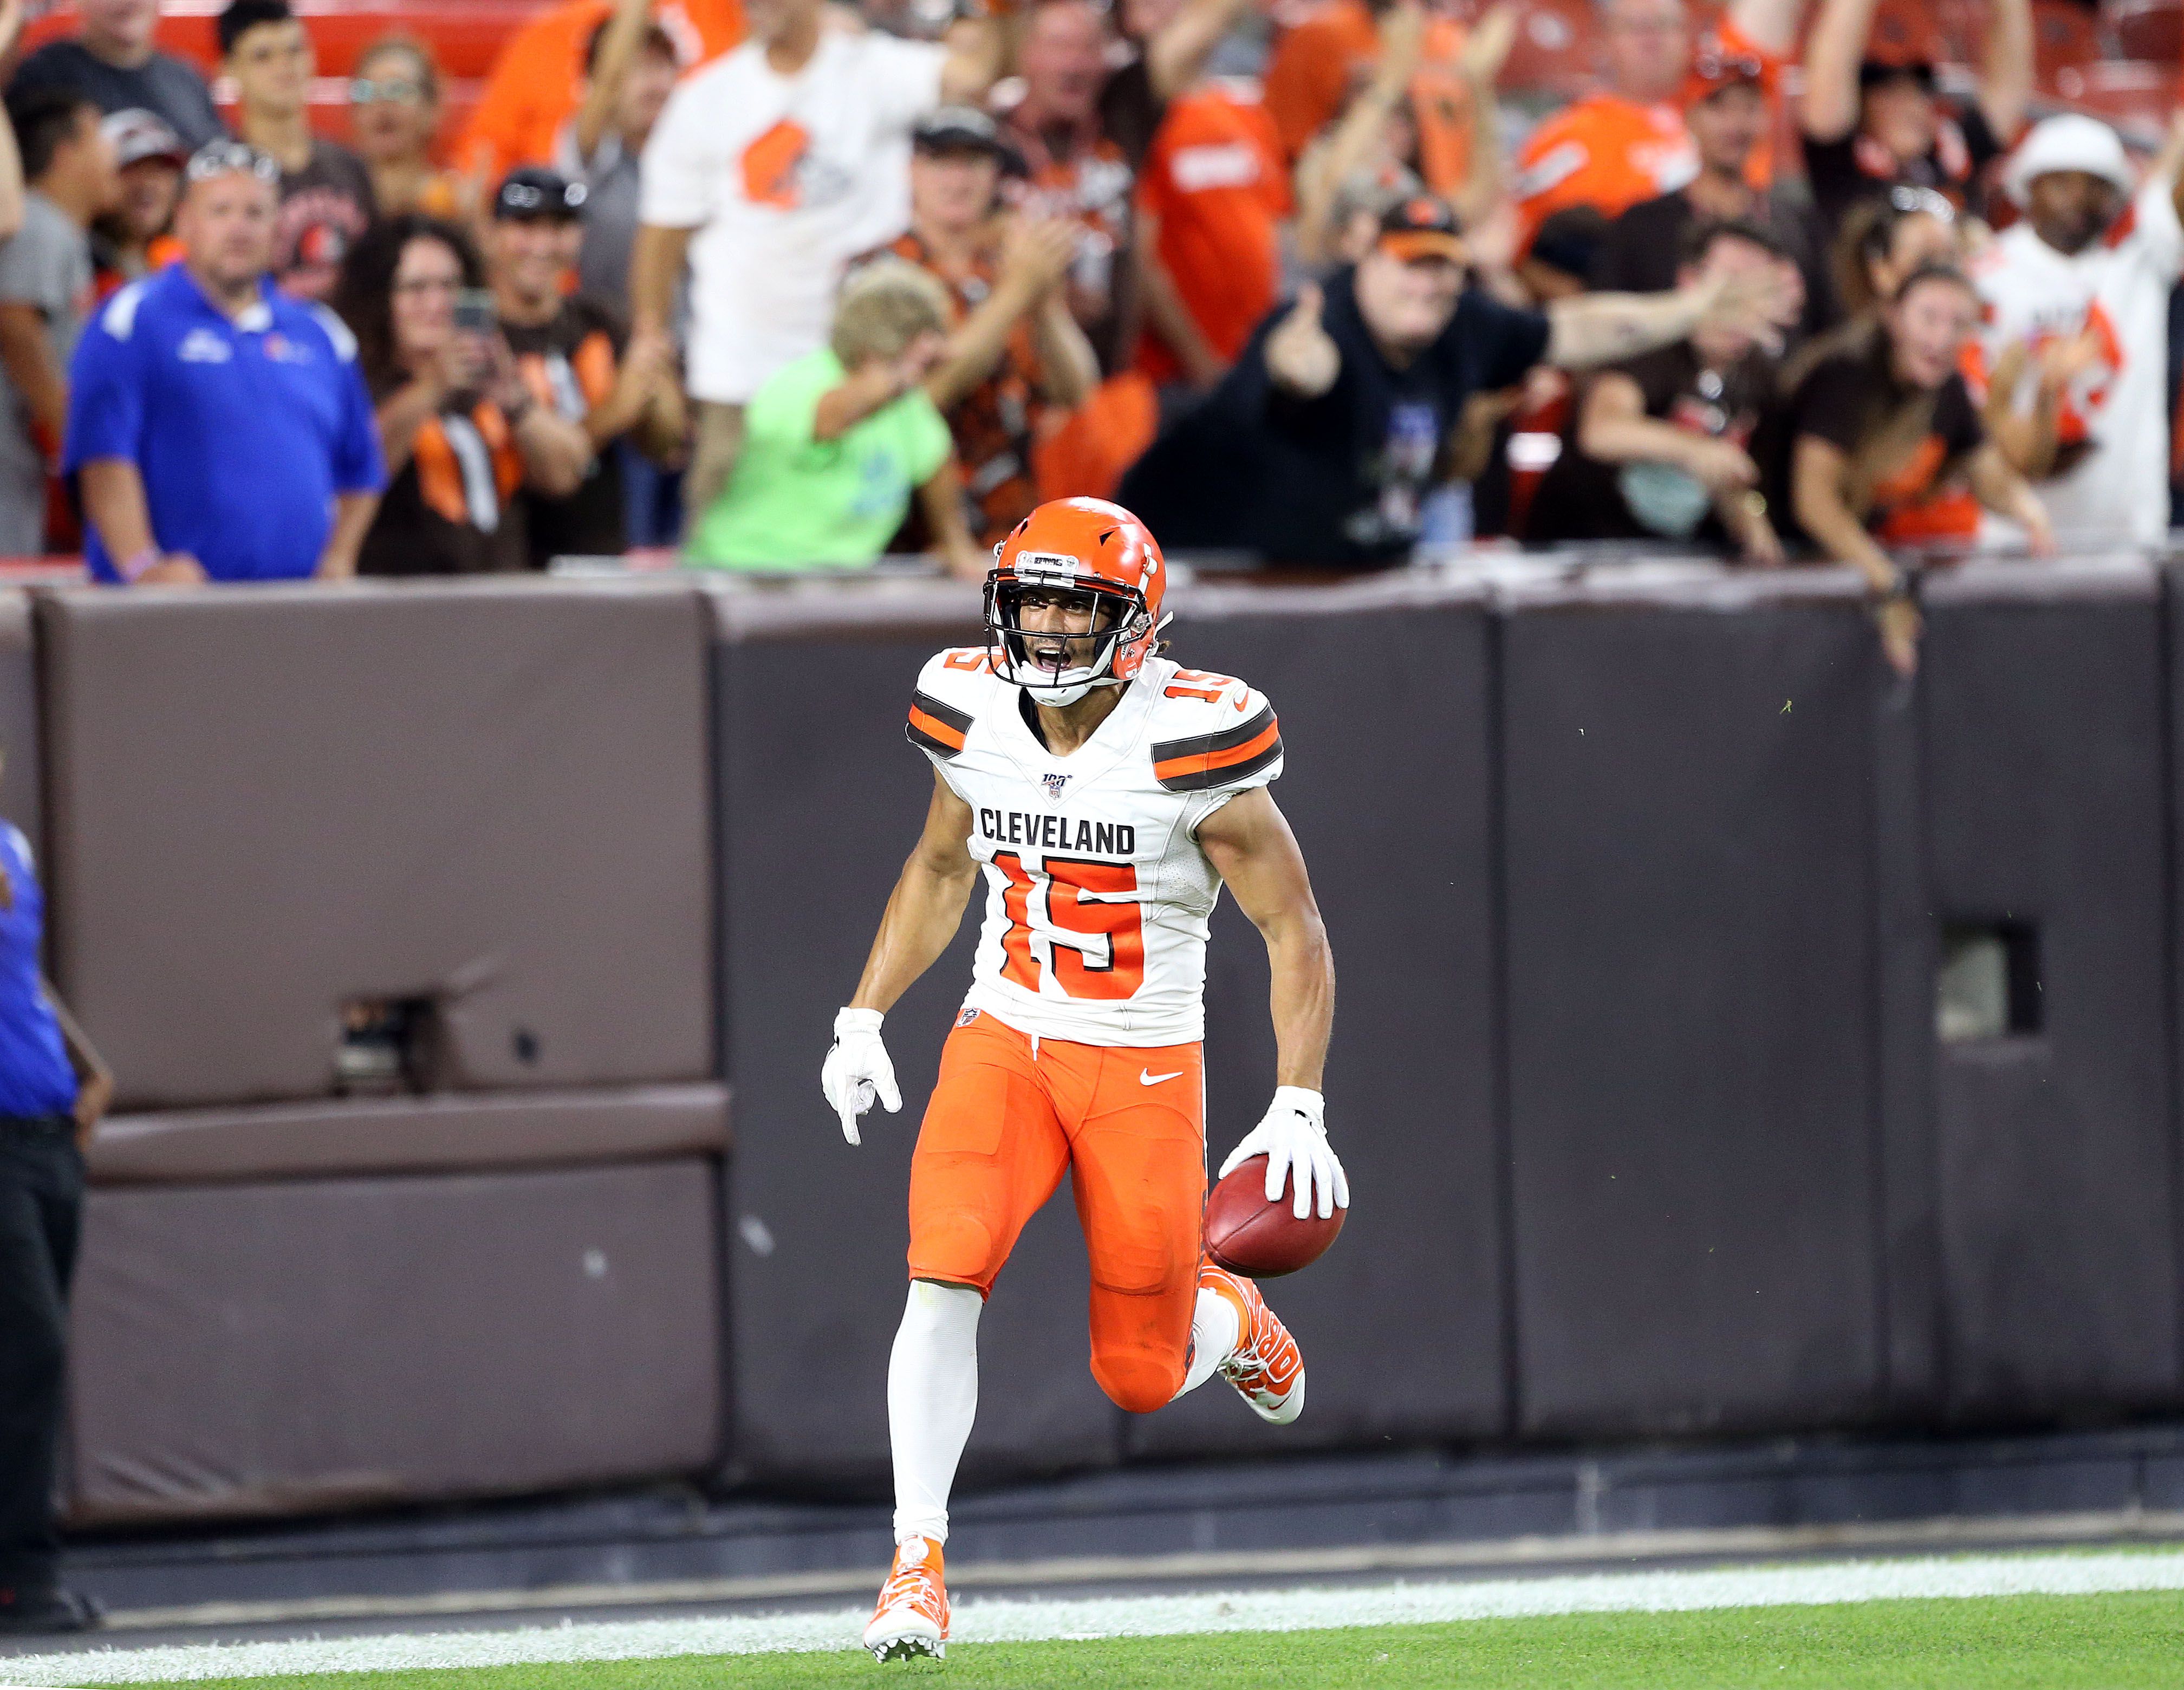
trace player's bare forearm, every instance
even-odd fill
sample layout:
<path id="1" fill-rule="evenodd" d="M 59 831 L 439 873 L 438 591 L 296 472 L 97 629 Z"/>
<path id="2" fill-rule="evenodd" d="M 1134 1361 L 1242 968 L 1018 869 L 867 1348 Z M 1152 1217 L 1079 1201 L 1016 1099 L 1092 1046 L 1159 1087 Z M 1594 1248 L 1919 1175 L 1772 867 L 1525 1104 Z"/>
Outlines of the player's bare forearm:
<path id="1" fill-rule="evenodd" d="M 588 166 L 602 142 L 632 73 L 652 13 L 649 0 L 617 0 L 598 42 L 585 98 L 577 115 L 575 137 L 580 158 Z"/>
<path id="2" fill-rule="evenodd" d="M 1041 395 L 1051 405 L 1072 410 L 1088 399 L 1100 381 L 1096 353 L 1069 310 L 1066 297 L 1058 290 L 1042 302 L 1031 317 L 1034 347 L 1039 365 Z"/>
<path id="3" fill-rule="evenodd" d="M 1606 293 L 1582 295 L 1553 303 L 1546 310 L 1552 329 L 1544 361 L 1568 371 L 1625 360 L 1686 337 L 1702 313 L 1703 300 L 1696 289 L 1688 287 L 1656 294 Z"/>
<path id="4" fill-rule="evenodd" d="M 694 229 L 646 224 L 639 226 L 633 246 L 629 282 L 632 336 L 647 330 L 665 334 L 670 328 L 675 291 L 681 278 Z"/>
<path id="5" fill-rule="evenodd" d="M 87 1143 L 90 1134 L 111 1104 L 114 1086 L 113 1074 L 50 983 L 41 976 L 41 987 L 62 1034 L 66 1057 L 79 1082 L 79 1092 L 74 1112 L 81 1141 Z"/>
<path id="6" fill-rule="evenodd" d="M 1271 976 L 1270 1009 L 1277 1040 L 1277 1085 L 1323 1090 L 1325 1058 L 1331 1035 L 1334 997 L 1334 976 L 1330 947 L 1316 906 L 1284 912 L 1260 927 L 1268 951 Z"/>
<path id="7" fill-rule="evenodd" d="M 380 501 L 377 494 L 358 492 L 337 494 L 334 524 L 315 572 L 320 579 L 347 579 L 355 575 L 361 546 L 371 526 Z"/>
<path id="8" fill-rule="evenodd" d="M 949 34 L 950 53 L 942 68 L 941 103 L 950 104 L 979 104 L 1008 68 L 1013 53 L 1011 20 L 1005 14 L 959 20 Z"/>
<path id="9" fill-rule="evenodd" d="M 0 364 L 33 417 L 48 430 L 57 443 L 64 432 L 69 404 L 65 376 L 54 355 L 42 313 L 36 307 L 15 301 L 0 302 Z"/>
<path id="10" fill-rule="evenodd" d="M 970 808 L 937 776 L 923 832 L 904 867 L 891 895 L 850 1007 L 886 1012 L 944 951 L 957 930 L 978 876 L 978 867 L 967 851 L 972 818 Z"/>
<path id="11" fill-rule="evenodd" d="M 1239 795 L 1201 825 L 1197 834 L 1201 847 L 1268 945 L 1271 978 L 1270 1006 L 1277 1043 L 1277 1084 L 1321 1090 L 1334 1009 L 1334 975 L 1331 951 L 1303 859 L 1289 825 L 1265 788 Z"/>
<path id="12" fill-rule="evenodd" d="M 1804 55 L 1805 80 L 1800 115 L 1803 132 L 1818 141 L 1831 143 L 1848 134 L 1857 125 L 1860 99 L 1858 70 L 1876 8 L 1876 0 L 1824 0 L 1807 40 Z"/>
<path id="13" fill-rule="evenodd" d="M 114 560 L 128 560 L 155 544 L 141 473 L 133 461 L 118 459 L 98 459 L 85 462 L 79 476 L 85 514 Z"/>
<path id="14" fill-rule="evenodd" d="M 2035 29 L 2031 0 L 1996 0 L 1990 8 L 1989 27 L 1980 72 L 1978 101 L 1981 113 L 1997 141 L 2005 148 L 2014 142 L 2033 90 L 2036 70 Z"/>
<path id="15" fill-rule="evenodd" d="M 1792 507 L 1800 527 L 1829 556 L 1858 568 L 1875 592 L 1886 593 L 1896 589 L 1901 572 L 1842 497 L 1845 455 L 1831 443 L 1810 435 L 1799 437 L 1793 452 Z"/>

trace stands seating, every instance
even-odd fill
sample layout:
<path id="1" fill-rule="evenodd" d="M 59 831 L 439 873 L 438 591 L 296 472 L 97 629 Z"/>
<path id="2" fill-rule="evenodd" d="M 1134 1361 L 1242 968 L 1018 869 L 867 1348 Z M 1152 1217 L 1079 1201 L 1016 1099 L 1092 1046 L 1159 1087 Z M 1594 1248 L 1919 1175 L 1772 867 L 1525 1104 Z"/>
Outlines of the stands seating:
<path id="1" fill-rule="evenodd" d="M 1596 81 L 1597 67 L 1597 21 L 1592 0 L 1532 0 L 1524 9 L 1513 46 L 1496 84 L 1502 90 L 1521 90 L 1564 98 L 1586 92 Z"/>
<path id="2" fill-rule="evenodd" d="M 548 6 L 551 0 L 295 0 L 294 8 L 310 30 L 323 76 L 347 77 L 364 47 L 386 33 L 412 34 L 432 45 L 445 79 L 469 79 L 486 77 L 504 42 L 523 23 Z M 219 60 L 214 23 L 226 0 L 166 0 L 159 27 L 159 45 L 213 73 Z M 73 3 L 58 6 L 25 30 L 25 46 L 33 47 L 75 31 Z"/>
<path id="3" fill-rule="evenodd" d="M 2130 144 L 2149 153 L 2158 150 L 2164 140 L 2176 103 L 2177 71 L 2174 65 L 2140 61 L 2103 60 L 2062 79 L 2070 86 L 2057 88 L 2073 109 L 2082 110 L 2114 125 Z"/>
<path id="4" fill-rule="evenodd" d="M 1976 64 L 1980 55 L 1980 45 L 1984 37 L 1986 14 L 1982 0 L 1936 0 L 1932 8 L 1933 22 L 1948 59 L 1953 64 Z"/>
<path id="5" fill-rule="evenodd" d="M 412 35 L 430 45 L 441 70 L 443 117 L 440 142 L 443 150 L 460 131 L 482 97 L 483 83 L 503 44 L 521 25 L 551 3 L 551 0 L 296 0 L 295 9 L 306 21 L 316 47 L 320 73 L 310 96 L 311 122 L 317 133 L 345 142 L 349 133 L 347 82 L 365 49 L 385 35 Z M 162 47 L 191 61 L 210 76 L 217 75 L 219 57 L 214 24 L 226 0 L 165 0 L 157 36 Z M 25 51 L 74 31 L 75 6 L 69 0 L 28 26 L 24 36 Z M 231 90 L 216 84 L 214 92 L 224 117 L 232 117 Z"/>
<path id="6" fill-rule="evenodd" d="M 2075 98 L 2065 83 L 2106 57 L 2098 22 L 2092 14 L 2071 0 L 2034 0 L 2034 24 L 2036 78 L 2039 86 Z"/>
<path id="7" fill-rule="evenodd" d="M 2117 0 L 2106 9 L 2106 20 L 2119 51 L 2126 59 L 2149 61 L 2172 70 L 2184 57 L 2184 0 Z"/>

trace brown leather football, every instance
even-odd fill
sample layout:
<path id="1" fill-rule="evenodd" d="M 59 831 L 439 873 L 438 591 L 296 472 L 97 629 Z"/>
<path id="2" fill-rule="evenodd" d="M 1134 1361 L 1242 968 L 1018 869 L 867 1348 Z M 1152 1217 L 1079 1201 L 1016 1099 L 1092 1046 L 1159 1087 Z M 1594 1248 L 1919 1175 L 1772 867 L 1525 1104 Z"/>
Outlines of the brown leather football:
<path id="1" fill-rule="evenodd" d="M 1295 1185 L 1286 1185 L 1279 1199 L 1270 1202 L 1264 1195 L 1268 1157 L 1262 1154 L 1250 1157 L 1217 1183 L 1208 1196 L 1205 1218 L 1205 1245 L 1212 1262 L 1230 1271 L 1256 1280 L 1294 1273 L 1314 1262 L 1329 1247 L 1342 1228 L 1347 1209 L 1337 1208 L 1331 1219 L 1296 1219 L 1293 1213 Z"/>

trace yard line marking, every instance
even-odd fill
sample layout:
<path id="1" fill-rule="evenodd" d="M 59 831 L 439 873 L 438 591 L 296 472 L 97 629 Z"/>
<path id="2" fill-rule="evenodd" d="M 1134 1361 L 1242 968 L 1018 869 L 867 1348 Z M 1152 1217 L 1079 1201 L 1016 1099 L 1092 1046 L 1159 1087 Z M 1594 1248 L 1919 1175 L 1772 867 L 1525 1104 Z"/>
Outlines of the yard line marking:
<path id="1" fill-rule="evenodd" d="M 1911 1599 L 2184 1590 L 2184 1552 L 2164 1550 L 1867 1561 L 1769 1568 L 1584 1575 L 1464 1582 L 1045 1601 L 991 1599 L 966 1602 L 956 1609 L 953 1642 L 978 1643 L 1301 1631 L 1594 1613 L 1663 1612 Z M 16 1658 L 5 1669 L 25 1686 L 88 1686 L 229 1677 L 270 1678 L 311 1673 L 401 1670 L 854 1648 L 866 1612 L 863 1607 L 827 1613 L 616 1622 L 518 1630 L 103 1651 Z"/>

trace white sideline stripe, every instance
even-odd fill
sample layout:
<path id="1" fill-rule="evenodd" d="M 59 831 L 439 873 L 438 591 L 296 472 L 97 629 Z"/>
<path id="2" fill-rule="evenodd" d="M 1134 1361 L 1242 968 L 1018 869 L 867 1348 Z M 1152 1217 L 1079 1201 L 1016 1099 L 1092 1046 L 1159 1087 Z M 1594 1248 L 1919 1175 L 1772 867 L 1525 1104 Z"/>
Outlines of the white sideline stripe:
<path id="1" fill-rule="evenodd" d="M 1997 1553 L 2011 1545 L 2050 1548 L 2076 1542 L 2112 1547 L 2126 1539 L 2184 1539 L 2184 1513 L 2129 1509 L 2078 1514 L 1775 1526 L 1632 1531 L 1474 1541 L 1056 1558 L 1023 1561 L 955 1563 L 949 1577 L 958 1593 L 1018 1587 L 1283 1577 L 1302 1581 L 1330 1575 L 1406 1574 L 1468 1567 L 1488 1569 L 1702 1557 L 1774 1559 L 1819 1551 L 1848 1558 L 1918 1551 Z M 551 1587 L 500 1591 L 449 1591 L 391 1597 L 333 1597 L 126 1609 L 108 1615 L 106 1631 L 503 1615 L 588 1608 L 628 1609 L 866 1592 L 876 1575 L 866 1568 L 727 1577 Z"/>
<path id="2" fill-rule="evenodd" d="M 1645 1572 L 1372 1587 L 1042 1601 L 981 1600 L 956 1609 L 954 1640 L 968 1643 L 1072 1640 L 1217 1632 L 1269 1632 L 1611 1612 L 1663 1612 L 1907 1599 L 2184 1590 L 2184 1552 L 2170 1550 L 1907 1559 L 1730 1570 Z M 195 1679 L 439 1669 L 853 1648 L 867 1614 L 862 1607 L 829 1613 L 604 1623 L 519 1630 L 168 1648 L 17 1658 L 5 1668 L 26 1687 L 163 1682 Z"/>

